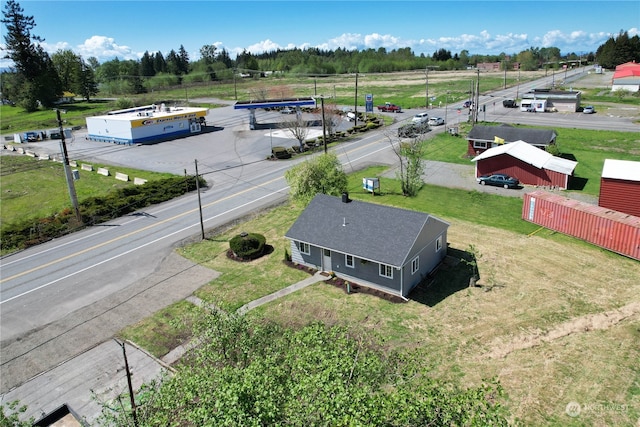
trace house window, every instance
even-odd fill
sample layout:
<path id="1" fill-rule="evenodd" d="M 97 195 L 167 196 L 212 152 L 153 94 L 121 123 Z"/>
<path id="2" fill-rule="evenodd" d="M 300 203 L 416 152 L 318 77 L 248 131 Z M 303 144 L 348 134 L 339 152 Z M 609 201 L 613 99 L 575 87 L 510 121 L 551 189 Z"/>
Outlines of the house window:
<path id="1" fill-rule="evenodd" d="M 308 243 L 300 242 L 299 243 L 299 248 L 301 253 L 303 254 L 310 255 L 310 246 Z"/>
<path id="2" fill-rule="evenodd" d="M 442 246 L 442 236 L 440 236 L 436 239 L 435 246 L 435 251 L 438 252 L 441 250 Z"/>
<path id="3" fill-rule="evenodd" d="M 414 274 L 419 271 L 419 256 L 417 256 L 412 260 L 411 265 L 411 273 Z"/>
<path id="4" fill-rule="evenodd" d="M 476 148 L 486 149 L 487 147 L 487 142 L 485 141 L 474 141 L 473 143 L 473 147 Z"/>
<path id="5" fill-rule="evenodd" d="M 345 255 L 345 264 L 347 267 L 354 268 L 354 257 L 351 255 Z"/>
<path id="6" fill-rule="evenodd" d="M 379 272 L 380 276 L 385 277 L 391 279 L 393 278 L 393 270 L 391 266 L 383 264 L 380 264 L 380 268 Z"/>

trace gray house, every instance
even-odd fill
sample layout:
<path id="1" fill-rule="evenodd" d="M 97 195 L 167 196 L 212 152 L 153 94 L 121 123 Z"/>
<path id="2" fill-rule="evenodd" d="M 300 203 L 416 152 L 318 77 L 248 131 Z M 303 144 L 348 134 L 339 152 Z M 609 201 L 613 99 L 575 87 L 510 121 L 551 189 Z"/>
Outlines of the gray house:
<path id="1" fill-rule="evenodd" d="M 345 193 L 341 198 L 318 193 L 284 236 L 291 241 L 292 262 L 321 270 L 333 272 L 336 276 L 355 283 L 406 298 L 414 287 L 439 266 L 447 252 L 447 237 L 448 223 L 426 213 L 352 200 Z"/>

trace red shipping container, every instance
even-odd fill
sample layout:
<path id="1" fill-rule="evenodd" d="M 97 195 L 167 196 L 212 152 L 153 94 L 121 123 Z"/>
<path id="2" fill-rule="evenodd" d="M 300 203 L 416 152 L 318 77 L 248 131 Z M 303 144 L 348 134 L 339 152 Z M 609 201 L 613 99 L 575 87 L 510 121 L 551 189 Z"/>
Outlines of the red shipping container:
<path id="1" fill-rule="evenodd" d="M 537 224 L 561 233 L 572 236 L 612 251 L 640 261 L 640 217 L 635 216 L 560 196 L 555 194 L 543 191 L 537 191 L 525 194 L 522 213 L 522 219 Z"/>

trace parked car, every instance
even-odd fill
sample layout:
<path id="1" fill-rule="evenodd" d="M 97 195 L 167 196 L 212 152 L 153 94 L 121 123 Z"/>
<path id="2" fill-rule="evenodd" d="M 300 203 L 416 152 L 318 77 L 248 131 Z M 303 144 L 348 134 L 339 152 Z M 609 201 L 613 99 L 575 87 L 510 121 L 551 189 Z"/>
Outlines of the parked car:
<path id="1" fill-rule="evenodd" d="M 518 106 L 515 100 L 511 99 L 507 99 L 503 100 L 503 106 L 507 108 L 515 108 Z"/>
<path id="2" fill-rule="evenodd" d="M 428 121 L 429 125 L 434 126 L 444 125 L 445 123 L 444 119 L 440 117 L 430 117 Z"/>
<path id="3" fill-rule="evenodd" d="M 412 118 L 412 122 L 415 123 L 423 123 L 428 121 L 429 120 L 429 116 L 428 113 L 424 112 L 422 113 L 417 114 Z"/>
<path id="4" fill-rule="evenodd" d="M 520 184 L 519 180 L 506 174 L 495 174 L 491 175 L 485 175 L 477 178 L 478 183 L 482 185 L 486 185 L 499 186 L 505 188 L 518 188 Z"/>
<path id="5" fill-rule="evenodd" d="M 583 113 L 586 114 L 591 114 L 595 113 L 595 110 L 593 106 L 585 106 L 583 109 Z"/>
<path id="6" fill-rule="evenodd" d="M 399 106 L 388 102 L 386 103 L 377 107 L 380 112 L 388 112 L 401 113 L 403 109 Z"/>
<path id="7" fill-rule="evenodd" d="M 279 111 L 283 114 L 294 114 L 295 112 L 295 110 L 289 107 L 286 107 Z"/>

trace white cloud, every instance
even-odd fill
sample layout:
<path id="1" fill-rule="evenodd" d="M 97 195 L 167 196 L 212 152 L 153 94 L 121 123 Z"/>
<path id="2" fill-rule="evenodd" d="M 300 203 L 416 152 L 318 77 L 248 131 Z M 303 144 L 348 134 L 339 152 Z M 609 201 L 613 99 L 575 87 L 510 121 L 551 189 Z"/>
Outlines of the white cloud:
<path id="1" fill-rule="evenodd" d="M 116 44 L 113 38 L 105 36 L 94 35 L 82 44 L 76 47 L 75 52 L 80 55 L 85 59 L 94 56 L 101 62 L 112 59 L 116 57 L 120 59 L 138 59 L 144 54 L 133 51 L 130 47 Z"/>

